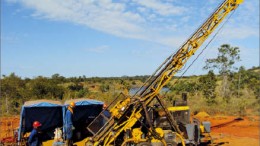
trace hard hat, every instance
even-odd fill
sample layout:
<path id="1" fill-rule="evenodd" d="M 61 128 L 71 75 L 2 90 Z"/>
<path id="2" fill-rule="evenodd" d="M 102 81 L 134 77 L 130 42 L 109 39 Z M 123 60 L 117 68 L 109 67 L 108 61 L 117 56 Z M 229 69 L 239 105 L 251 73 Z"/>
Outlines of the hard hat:
<path id="1" fill-rule="evenodd" d="M 103 104 L 103 107 L 104 109 L 108 107 L 107 106 L 106 104 Z"/>
<path id="2" fill-rule="evenodd" d="M 76 106 L 75 103 L 76 102 L 70 102 L 70 105 L 68 105 L 72 108 L 74 108 Z"/>
<path id="3" fill-rule="evenodd" d="M 42 125 L 39 121 L 35 121 L 33 124 L 33 127 L 36 128 L 40 127 Z"/>

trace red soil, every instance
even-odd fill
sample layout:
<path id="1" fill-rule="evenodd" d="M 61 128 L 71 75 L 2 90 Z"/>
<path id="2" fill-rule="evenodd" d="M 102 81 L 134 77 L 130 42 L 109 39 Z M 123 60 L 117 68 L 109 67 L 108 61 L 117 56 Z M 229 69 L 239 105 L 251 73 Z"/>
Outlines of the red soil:
<path id="1" fill-rule="evenodd" d="M 243 120 L 237 121 L 232 121 L 238 117 L 230 116 L 207 116 L 209 115 L 203 114 L 202 113 L 200 117 L 195 117 L 203 121 L 210 121 L 211 123 L 211 128 L 212 126 L 211 132 L 212 138 L 213 136 L 214 143 L 223 146 L 245 146 L 249 145 L 254 146 L 258 146 L 259 144 L 259 122 L 260 118 L 259 116 L 243 117 L 242 116 Z M 13 136 L 13 130 L 17 128 L 19 125 L 19 116 L 14 116 L 12 117 L 1 117 L 0 120 L 0 140 L 4 139 L 2 138 Z M 206 116 L 203 117 L 203 115 L 206 115 Z"/>
<path id="2" fill-rule="evenodd" d="M 210 121 L 211 123 L 211 134 L 214 140 L 213 142 L 216 144 L 226 146 L 245 146 L 249 145 L 254 146 L 258 146 L 260 145 L 259 140 L 260 136 L 259 133 L 260 129 L 259 124 L 260 118 L 259 116 L 255 116 L 245 117 L 240 118 L 232 116 L 212 116 L 198 117 L 194 116 L 197 118 L 201 120 L 202 121 Z"/>

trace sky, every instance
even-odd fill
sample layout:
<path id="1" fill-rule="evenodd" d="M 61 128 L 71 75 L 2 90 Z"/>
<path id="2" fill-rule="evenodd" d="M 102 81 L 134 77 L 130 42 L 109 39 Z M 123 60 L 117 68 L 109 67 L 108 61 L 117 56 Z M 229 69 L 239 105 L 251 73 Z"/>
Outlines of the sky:
<path id="1" fill-rule="evenodd" d="M 206 19 L 218 6 L 223 0 L 119 0 L 115 1 L 111 0 L 1 0 L 1 75 L 8 75 L 14 72 L 17 76 L 33 78 L 39 76 L 51 77 L 52 75 L 57 73 L 62 76 L 69 77 L 81 76 L 92 77 L 113 77 L 143 75 L 151 75 L 165 59 L 178 49 L 188 38 Z M 241 61 L 236 63 L 236 67 L 244 66 L 248 69 L 254 66 L 259 66 L 259 0 L 244 0 L 244 3 L 240 5 L 208 47 L 184 75 L 196 75 L 205 74 L 208 72 L 202 69 L 205 64 L 205 59 L 214 58 L 218 55 L 218 47 L 223 44 L 229 44 L 233 47 L 239 47 L 240 51 Z M 186 70 L 196 56 L 195 54 L 185 66 L 182 71 Z M 204 48 L 211 38 L 209 38 L 196 53 L 197 55 Z M 182 75 L 181 71 L 176 75 Z"/>

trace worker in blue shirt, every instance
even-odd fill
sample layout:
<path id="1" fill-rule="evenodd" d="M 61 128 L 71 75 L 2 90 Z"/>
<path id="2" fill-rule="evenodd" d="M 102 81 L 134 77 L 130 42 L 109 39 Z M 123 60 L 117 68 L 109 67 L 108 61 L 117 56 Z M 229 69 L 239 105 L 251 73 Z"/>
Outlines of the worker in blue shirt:
<path id="1" fill-rule="evenodd" d="M 103 104 L 103 111 L 104 109 L 103 113 L 106 117 L 108 120 L 111 116 L 111 115 L 106 104 Z"/>
<path id="2" fill-rule="evenodd" d="M 35 121 L 33 124 L 33 129 L 30 134 L 28 141 L 29 146 L 41 146 L 42 144 L 41 136 L 40 131 L 39 129 L 42 124 L 38 121 Z"/>
<path id="3" fill-rule="evenodd" d="M 72 146 L 73 144 L 73 139 L 72 141 L 73 134 L 73 130 L 76 128 L 74 128 L 72 119 L 73 115 L 73 111 L 75 107 L 75 103 L 73 102 L 72 101 L 69 105 L 65 114 L 65 131 L 66 145 L 68 146 Z"/>
<path id="4" fill-rule="evenodd" d="M 103 112 L 102 110 L 103 114 L 102 112 L 103 116 L 104 116 L 101 124 L 102 124 L 102 127 L 105 125 L 110 118 L 111 117 L 110 110 L 109 112 L 108 108 L 106 104 L 103 104 Z"/>

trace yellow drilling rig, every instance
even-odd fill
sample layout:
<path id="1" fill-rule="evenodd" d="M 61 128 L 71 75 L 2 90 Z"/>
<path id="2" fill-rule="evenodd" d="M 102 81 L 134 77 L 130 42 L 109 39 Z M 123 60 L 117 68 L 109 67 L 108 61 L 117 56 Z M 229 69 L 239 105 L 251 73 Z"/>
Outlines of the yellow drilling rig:
<path id="1" fill-rule="evenodd" d="M 87 137 L 85 145 L 88 146 L 110 146 L 114 145 L 119 146 L 121 145 L 126 146 L 160 146 L 191 145 L 198 145 L 212 142 L 211 141 L 210 134 L 210 122 L 201 122 L 197 120 L 190 120 L 189 107 L 187 106 L 186 95 L 183 95 L 183 101 L 176 104 L 171 107 L 167 108 L 159 94 L 160 91 L 184 65 L 187 61 L 198 49 L 209 36 L 226 17 L 231 12 L 235 10 L 244 0 L 224 0 L 202 25 L 191 35 L 178 50 L 178 51 L 167 58 L 150 77 L 138 91 L 134 96 L 126 96 L 126 98 L 117 102 L 103 111 L 87 128 L 93 135 L 92 137 Z"/>

